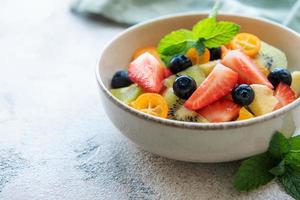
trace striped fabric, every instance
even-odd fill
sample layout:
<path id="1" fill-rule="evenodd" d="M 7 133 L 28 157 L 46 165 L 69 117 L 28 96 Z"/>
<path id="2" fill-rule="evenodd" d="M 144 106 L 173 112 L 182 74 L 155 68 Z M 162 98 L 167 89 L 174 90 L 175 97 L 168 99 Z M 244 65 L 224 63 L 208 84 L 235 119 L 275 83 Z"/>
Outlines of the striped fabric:
<path id="1" fill-rule="evenodd" d="M 215 1 L 211 0 L 144 0 L 75 0 L 72 5 L 72 10 L 78 13 L 88 13 L 103 16 L 119 23 L 134 24 L 144 20 L 168 14 L 192 11 L 209 11 L 212 7 Z M 297 31 L 300 32 L 300 0 L 262 0 L 258 1 L 248 0 L 223 0 L 222 2 L 221 11 L 229 13 L 242 13 L 251 16 L 257 16 L 267 18 L 278 22 L 288 26 Z"/>

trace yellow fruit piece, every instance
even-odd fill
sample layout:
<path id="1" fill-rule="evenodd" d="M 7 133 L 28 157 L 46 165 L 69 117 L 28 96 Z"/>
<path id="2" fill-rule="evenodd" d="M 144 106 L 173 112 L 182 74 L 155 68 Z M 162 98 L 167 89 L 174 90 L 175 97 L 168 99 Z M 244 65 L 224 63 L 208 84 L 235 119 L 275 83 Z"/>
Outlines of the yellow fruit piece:
<path id="1" fill-rule="evenodd" d="M 258 67 L 262 74 L 263 74 L 267 77 L 269 75 L 270 71 L 261 63 L 260 62 L 259 60 L 253 60 L 254 62 Z"/>
<path id="2" fill-rule="evenodd" d="M 135 101 L 131 103 L 132 107 L 142 112 L 155 116 L 165 118 L 167 118 L 168 110 L 168 105 L 166 101 L 161 95 L 154 93 L 145 93 L 141 95 L 135 100 Z"/>
<path id="3" fill-rule="evenodd" d="M 275 107 L 278 102 L 277 98 L 273 96 L 274 91 L 266 86 L 264 85 L 256 84 L 251 85 L 251 87 L 254 91 L 255 95 L 253 102 L 249 105 L 249 107 L 252 113 L 253 113 L 257 116 L 263 115 L 269 113 L 273 111 Z"/>
<path id="4" fill-rule="evenodd" d="M 238 120 L 237 118 L 238 121 L 242 120 L 251 119 L 249 118 L 254 118 L 254 115 L 248 111 L 244 106 L 241 110 L 240 109 Z"/>
<path id="5" fill-rule="evenodd" d="M 187 51 L 186 56 L 189 57 L 192 62 L 193 65 L 206 63 L 209 62 L 210 58 L 210 52 L 206 47 L 205 49 L 203 53 L 204 54 L 199 54 L 197 50 L 195 49 L 197 48 L 192 48 Z"/>
<path id="6" fill-rule="evenodd" d="M 261 45 L 261 43 L 260 39 L 256 36 L 252 34 L 246 33 L 239 33 L 234 37 L 230 43 L 230 47 L 233 49 L 239 49 L 243 51 L 246 54 L 251 57 L 255 57 L 258 53 L 260 49 Z"/>
<path id="7" fill-rule="evenodd" d="M 294 71 L 292 74 L 292 82 L 291 87 L 298 97 L 300 94 L 300 71 Z"/>
<path id="8" fill-rule="evenodd" d="M 207 77 L 219 61 L 210 61 L 210 62 L 203 64 L 197 66 L 204 72 L 204 73 L 206 77 Z"/>

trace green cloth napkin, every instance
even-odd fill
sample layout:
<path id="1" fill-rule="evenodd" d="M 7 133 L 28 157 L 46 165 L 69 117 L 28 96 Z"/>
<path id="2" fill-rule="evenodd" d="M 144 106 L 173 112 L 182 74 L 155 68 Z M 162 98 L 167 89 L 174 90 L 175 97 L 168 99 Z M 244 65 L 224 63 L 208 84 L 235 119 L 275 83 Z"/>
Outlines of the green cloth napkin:
<path id="1" fill-rule="evenodd" d="M 133 24 L 149 19 L 168 14 L 192 11 L 210 11 L 214 3 L 214 0 L 77 0 L 73 2 L 72 10 L 79 13 L 87 13 L 100 15 L 120 23 Z M 267 18 L 288 26 L 297 31 L 300 32 L 300 0 L 226 0 L 221 1 L 221 12 L 234 13 L 242 14 L 252 16 L 257 16 Z"/>

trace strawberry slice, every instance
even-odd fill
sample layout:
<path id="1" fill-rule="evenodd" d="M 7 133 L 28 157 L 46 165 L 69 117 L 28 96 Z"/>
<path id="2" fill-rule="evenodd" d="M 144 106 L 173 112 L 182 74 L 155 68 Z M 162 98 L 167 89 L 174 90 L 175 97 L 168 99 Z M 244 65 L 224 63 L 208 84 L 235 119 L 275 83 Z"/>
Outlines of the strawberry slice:
<path id="1" fill-rule="evenodd" d="M 274 110 L 276 110 L 286 105 L 287 105 L 292 102 L 296 99 L 296 95 L 295 93 L 288 85 L 281 82 L 277 87 L 274 94 L 276 98 L 277 98 L 279 102 L 278 103 L 275 107 Z"/>
<path id="2" fill-rule="evenodd" d="M 235 119 L 238 117 L 241 106 L 240 106 L 232 101 L 227 99 L 222 99 L 209 105 L 200 110 L 197 111 L 199 114 L 205 118 L 210 122 L 227 122 Z"/>
<path id="3" fill-rule="evenodd" d="M 239 50 L 232 50 L 234 51 L 229 51 L 226 55 L 222 60 L 221 63 L 226 66 L 237 72 L 239 75 L 239 81 L 237 81 L 241 84 L 243 83 L 251 85 L 252 84 L 262 84 L 267 86 L 272 89 L 273 89 L 273 85 L 270 83 L 265 75 L 263 75 L 259 68 L 249 57 Z"/>
<path id="4" fill-rule="evenodd" d="M 213 70 L 208 76 L 196 90 L 189 99 L 185 102 L 184 106 L 189 109 L 192 110 L 197 110 L 202 108 L 212 103 L 229 94 L 237 83 L 238 78 L 238 74 L 229 68 L 219 63 L 218 63 Z"/>
<path id="5" fill-rule="evenodd" d="M 168 68 L 164 68 L 164 77 L 166 78 L 172 75 L 172 73 Z"/>
<path id="6" fill-rule="evenodd" d="M 131 80 L 132 81 L 140 86 L 144 91 L 148 92 L 159 93 L 163 86 L 162 82 L 164 78 L 165 74 L 164 69 L 161 65 L 160 63 L 154 56 L 147 52 L 145 52 L 130 63 L 128 70 L 128 75 Z"/>

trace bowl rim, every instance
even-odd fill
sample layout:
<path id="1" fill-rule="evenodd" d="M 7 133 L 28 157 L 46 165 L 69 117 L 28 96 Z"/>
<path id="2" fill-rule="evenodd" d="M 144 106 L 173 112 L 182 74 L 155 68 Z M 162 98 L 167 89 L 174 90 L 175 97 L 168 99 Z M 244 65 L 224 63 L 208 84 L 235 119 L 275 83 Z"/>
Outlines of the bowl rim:
<path id="1" fill-rule="evenodd" d="M 123 35 L 128 33 L 138 28 L 161 21 L 176 18 L 192 16 L 196 16 L 203 17 L 209 14 L 206 12 L 185 12 L 183 13 L 166 15 L 156 18 L 144 21 L 128 28 L 118 34 L 111 39 L 102 49 L 100 57 L 97 62 L 96 69 L 95 71 L 96 75 L 97 82 L 102 91 L 108 99 L 112 101 L 117 106 L 125 111 L 130 113 L 139 118 L 153 122 L 169 126 L 188 129 L 209 130 L 217 130 L 239 128 L 249 126 L 255 124 L 261 123 L 278 117 L 294 109 L 300 105 L 300 98 L 298 98 L 293 102 L 287 105 L 282 108 L 267 114 L 249 119 L 238 121 L 227 122 L 213 123 L 207 123 L 187 122 L 168 119 L 158 117 L 147 114 L 130 107 L 114 97 L 104 84 L 100 76 L 100 65 L 105 51 L 115 40 Z M 276 26 L 289 32 L 300 38 L 300 34 L 291 29 L 280 24 L 263 18 L 257 17 L 250 17 L 245 15 L 224 13 L 221 12 L 218 16 L 228 16 L 242 18 L 259 21 L 265 23 Z"/>

